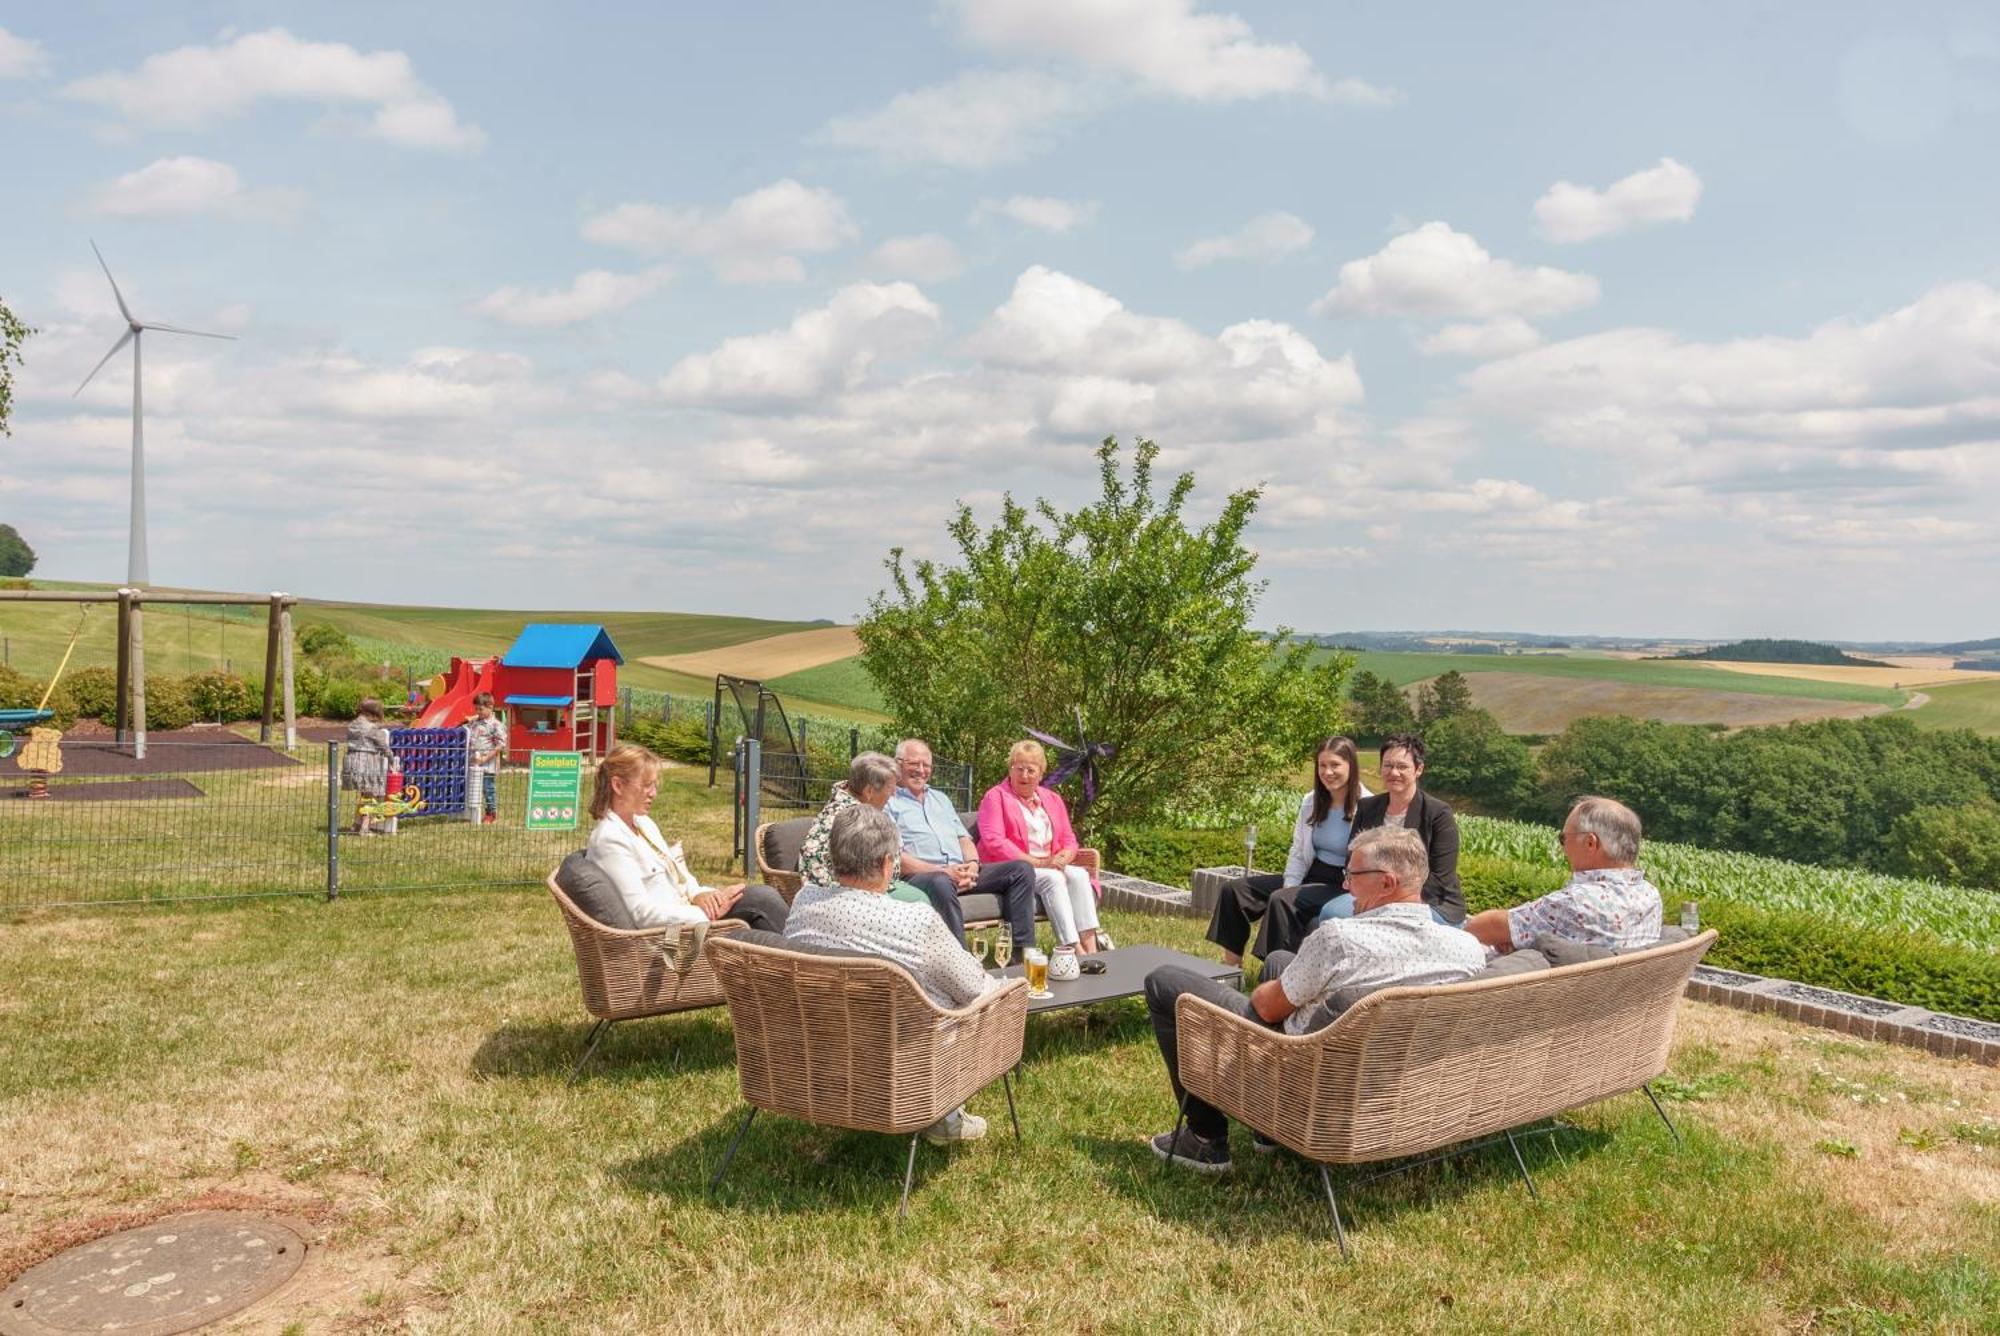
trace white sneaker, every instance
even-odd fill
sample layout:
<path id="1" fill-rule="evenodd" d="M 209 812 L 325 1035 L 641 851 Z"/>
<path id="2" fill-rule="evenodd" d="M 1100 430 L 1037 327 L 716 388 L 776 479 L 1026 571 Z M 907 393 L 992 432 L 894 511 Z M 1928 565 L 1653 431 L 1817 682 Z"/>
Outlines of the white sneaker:
<path id="1" fill-rule="evenodd" d="M 969 1113 L 961 1109 L 954 1112 L 924 1130 L 921 1136 L 930 1144 L 940 1146 L 979 1140 L 986 1136 L 987 1124 L 983 1117 Z"/>

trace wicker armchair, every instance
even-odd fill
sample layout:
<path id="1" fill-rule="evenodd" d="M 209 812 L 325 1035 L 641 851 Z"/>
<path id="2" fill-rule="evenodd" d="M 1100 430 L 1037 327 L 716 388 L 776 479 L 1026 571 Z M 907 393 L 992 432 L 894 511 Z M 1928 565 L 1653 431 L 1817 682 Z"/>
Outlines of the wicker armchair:
<path id="1" fill-rule="evenodd" d="M 584 1006 L 596 1019 L 570 1078 L 577 1081 L 604 1035 L 615 1022 L 717 1006 L 725 1000 L 707 949 L 700 945 L 695 924 L 628 930 L 603 925 L 579 909 L 550 873 L 546 883 L 561 912 L 573 946 Z M 732 919 L 705 924 L 708 943 L 747 927 Z M 677 966 L 691 950 L 700 953 L 684 973 Z"/>
<path id="2" fill-rule="evenodd" d="M 1694 967 L 1717 937 L 1712 930 L 1685 941 L 1550 970 L 1455 985 L 1385 989 L 1362 999 L 1324 1030 L 1289 1037 L 1189 995 L 1177 1001 L 1178 1057 L 1181 1082 L 1190 1093 L 1317 1164 L 1344 1255 L 1346 1246 L 1328 1164 L 1360 1164 L 1422 1154 L 1500 1132 L 1513 1145 L 1512 1130 L 1589 1102 L 1640 1089 L 1665 1071 L 1680 999 Z"/>
<path id="3" fill-rule="evenodd" d="M 1021 1135 L 1008 1075 L 1021 1058 L 1027 1007 L 1026 981 L 1013 979 L 968 1006 L 951 1011 L 935 1005 L 904 968 L 880 958 L 791 948 L 769 933 L 712 940 L 707 951 L 727 1000 L 734 1028 L 741 1088 L 748 1109 L 709 1185 L 718 1186 L 758 1110 L 765 1110 L 839 1128 L 911 1136 L 898 1218 L 905 1214 L 921 1132 L 997 1079 L 1003 1082 L 1017 1144 Z"/>
<path id="4" fill-rule="evenodd" d="M 777 890 L 789 904 L 803 886 L 803 879 L 796 867 L 796 846 L 811 823 L 811 818 L 795 818 L 790 821 L 761 823 L 756 829 L 752 842 L 756 855 L 759 880 Z M 1078 849 L 1074 862 L 1096 879 L 1101 873 L 1101 857 L 1097 849 L 1086 847 Z M 989 926 L 1000 921 L 997 912 L 976 913 L 967 916 L 967 927 Z M 790 868 L 774 865 L 774 857 L 781 863 L 787 861 L 787 854 L 792 864 Z M 1045 917 L 1038 903 L 1037 917 Z"/>

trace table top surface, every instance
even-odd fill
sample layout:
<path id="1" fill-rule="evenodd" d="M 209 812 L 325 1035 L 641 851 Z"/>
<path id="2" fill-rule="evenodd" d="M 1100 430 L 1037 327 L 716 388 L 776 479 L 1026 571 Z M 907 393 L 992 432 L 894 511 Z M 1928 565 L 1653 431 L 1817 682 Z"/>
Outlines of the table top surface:
<path id="1" fill-rule="evenodd" d="M 1241 967 L 1152 945 L 1134 945 L 1100 953 L 1094 958 L 1103 960 L 1108 968 L 1102 975 L 1081 974 L 1076 980 L 1049 980 L 1050 997 L 1038 999 L 1030 997 L 1028 1007 L 1030 1014 L 1110 1001 L 1141 994 L 1146 976 L 1163 965 L 1184 967 L 1211 979 L 1241 982 Z M 987 970 L 996 977 L 1022 978 L 1023 966 L 1017 961 L 1004 970 Z"/>

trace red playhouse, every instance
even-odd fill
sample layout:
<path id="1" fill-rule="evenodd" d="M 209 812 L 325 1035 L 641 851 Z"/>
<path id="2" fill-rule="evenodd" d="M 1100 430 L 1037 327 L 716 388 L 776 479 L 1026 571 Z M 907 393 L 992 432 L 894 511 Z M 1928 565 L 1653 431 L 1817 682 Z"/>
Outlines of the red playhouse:
<path id="1" fill-rule="evenodd" d="M 453 727 L 472 717 L 474 695 L 490 691 L 509 720 L 509 762 L 524 763 L 532 751 L 578 751 L 593 760 L 601 759 L 615 743 L 616 670 L 623 658 L 601 624 L 527 624 L 509 650 L 498 659 L 470 660 L 454 657 L 440 692 L 416 721 L 417 727 Z"/>

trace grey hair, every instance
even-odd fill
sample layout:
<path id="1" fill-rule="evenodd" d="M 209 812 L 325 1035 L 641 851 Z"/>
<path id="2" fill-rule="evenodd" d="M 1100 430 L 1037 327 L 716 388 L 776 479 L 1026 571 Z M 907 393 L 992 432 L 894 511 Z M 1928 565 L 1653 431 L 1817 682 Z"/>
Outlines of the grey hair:
<path id="1" fill-rule="evenodd" d="M 900 840 L 894 821 L 880 810 L 858 803 L 842 810 L 833 820 L 829 842 L 829 858 L 835 877 L 841 879 L 872 879 L 880 874 L 884 861 L 900 850 Z"/>
<path id="2" fill-rule="evenodd" d="M 1576 800 L 1570 810 L 1577 832 L 1594 835 L 1605 855 L 1616 863 L 1629 866 L 1636 861 L 1642 833 L 1640 818 L 1632 809 L 1609 797 L 1587 795 Z"/>
<path id="3" fill-rule="evenodd" d="M 894 759 L 899 762 L 905 759 L 907 750 L 913 745 L 924 747 L 927 752 L 931 749 L 923 739 L 911 737 L 900 740 L 894 750 Z"/>
<path id="4" fill-rule="evenodd" d="M 858 754 L 851 763 L 846 782 L 848 793 L 857 799 L 867 792 L 887 785 L 894 786 L 901 776 L 896 762 L 877 751 L 867 751 Z"/>
<path id="5" fill-rule="evenodd" d="M 1360 852 L 1368 852 L 1377 869 L 1394 874 L 1402 891 L 1413 894 L 1420 892 L 1429 875 L 1429 859 L 1427 850 L 1418 834 L 1408 829 L 1377 827 L 1356 836 L 1350 845 L 1349 858 Z"/>

